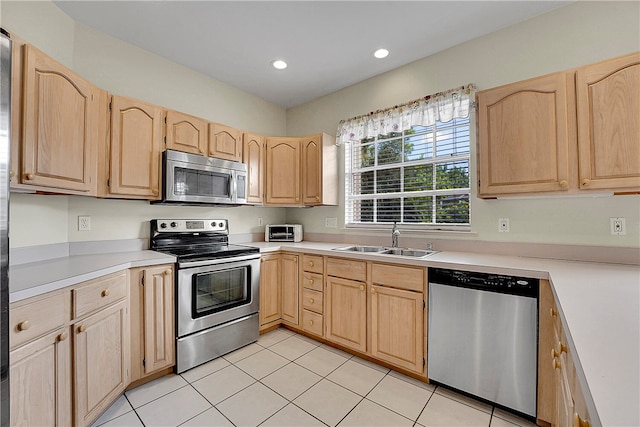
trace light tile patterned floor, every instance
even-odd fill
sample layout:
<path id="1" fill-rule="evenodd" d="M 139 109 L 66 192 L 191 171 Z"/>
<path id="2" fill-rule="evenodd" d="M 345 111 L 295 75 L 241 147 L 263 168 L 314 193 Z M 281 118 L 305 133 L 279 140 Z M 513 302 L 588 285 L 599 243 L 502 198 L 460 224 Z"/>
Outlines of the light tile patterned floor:
<path id="1" fill-rule="evenodd" d="M 530 422 L 481 402 L 416 380 L 319 343 L 285 329 L 277 329 L 260 337 L 259 341 L 180 375 L 169 375 L 129 391 L 115 402 L 96 422 L 94 426 L 368 426 L 532 426 Z"/>

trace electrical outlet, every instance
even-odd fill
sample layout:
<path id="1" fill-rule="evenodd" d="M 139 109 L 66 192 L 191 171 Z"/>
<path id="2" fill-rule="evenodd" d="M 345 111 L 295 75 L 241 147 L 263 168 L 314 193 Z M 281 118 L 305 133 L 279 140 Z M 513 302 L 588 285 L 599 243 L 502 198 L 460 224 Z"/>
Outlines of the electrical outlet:
<path id="1" fill-rule="evenodd" d="M 258 226 L 263 226 L 264 224 L 263 218 L 262 217 L 258 217 Z"/>
<path id="2" fill-rule="evenodd" d="M 499 218 L 498 223 L 498 231 L 501 232 L 508 232 L 510 231 L 509 218 Z"/>
<path id="3" fill-rule="evenodd" d="M 626 235 L 626 222 L 624 217 L 619 217 L 613 218 L 614 217 L 610 218 L 610 234 L 613 235 Z"/>
<path id="4" fill-rule="evenodd" d="M 337 218 L 335 217 L 328 217 L 326 218 L 325 219 L 325 227 L 328 228 L 337 228 Z"/>
<path id="5" fill-rule="evenodd" d="M 87 231 L 91 230 L 91 217 L 89 216 L 78 216 L 78 231 Z"/>

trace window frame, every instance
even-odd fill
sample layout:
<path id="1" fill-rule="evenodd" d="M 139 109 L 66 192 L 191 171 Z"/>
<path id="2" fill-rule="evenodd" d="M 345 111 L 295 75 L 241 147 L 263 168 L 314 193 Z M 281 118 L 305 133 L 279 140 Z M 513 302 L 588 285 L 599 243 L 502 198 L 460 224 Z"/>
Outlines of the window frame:
<path id="1" fill-rule="evenodd" d="M 473 116 L 469 114 L 466 118 L 455 118 L 447 122 L 437 122 L 433 126 L 422 129 L 413 134 L 408 134 L 404 131 L 398 134 L 384 135 L 378 135 L 365 141 L 353 142 L 345 144 L 344 167 L 345 174 L 344 191 L 344 206 L 343 210 L 345 229 L 388 229 L 392 222 L 353 222 L 353 200 L 365 200 L 399 198 L 401 203 L 400 220 L 397 224 L 400 229 L 420 231 L 449 231 L 466 232 L 471 231 L 472 217 L 472 175 L 471 153 Z M 467 162 L 468 186 L 452 189 L 437 189 L 433 188 L 415 191 L 404 191 L 384 193 L 377 192 L 364 194 L 352 194 L 353 175 L 365 172 L 376 171 L 396 168 L 400 170 L 400 185 L 404 187 L 404 168 L 415 166 L 433 165 L 433 171 L 435 175 L 437 165 L 442 164 L 452 165 L 458 162 Z M 403 222 L 405 198 L 434 197 L 430 202 L 432 206 L 432 220 L 436 218 L 437 196 L 454 195 L 466 196 L 468 201 L 468 222 L 462 223 L 435 223 Z M 365 144 L 390 141 L 401 137 L 401 161 L 382 165 L 378 164 L 378 155 L 374 155 L 374 165 L 353 169 L 353 149 L 359 149 Z M 437 156 L 437 131 L 457 128 L 467 125 L 467 140 L 468 148 L 466 152 L 443 156 Z M 424 159 L 412 160 L 406 160 L 405 153 L 406 142 L 409 137 L 433 132 L 432 155 Z M 375 207 L 371 215 L 376 216 Z M 434 175 L 434 187 L 437 179 Z M 375 177 L 374 183 L 378 182 Z"/>

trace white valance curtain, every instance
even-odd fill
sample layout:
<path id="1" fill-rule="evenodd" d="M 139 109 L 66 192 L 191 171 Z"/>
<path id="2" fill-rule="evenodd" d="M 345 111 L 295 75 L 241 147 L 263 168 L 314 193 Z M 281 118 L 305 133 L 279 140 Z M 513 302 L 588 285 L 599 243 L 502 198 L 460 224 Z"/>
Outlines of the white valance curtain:
<path id="1" fill-rule="evenodd" d="M 371 113 L 340 121 L 337 131 L 336 144 L 340 145 L 353 141 L 357 141 L 379 135 L 385 135 L 406 130 L 416 125 L 423 126 L 431 126 L 438 121 L 444 123 L 456 118 L 467 118 L 474 107 L 475 89 L 475 84 L 469 84 L 457 88 L 427 96 L 390 108 L 375 111 Z"/>

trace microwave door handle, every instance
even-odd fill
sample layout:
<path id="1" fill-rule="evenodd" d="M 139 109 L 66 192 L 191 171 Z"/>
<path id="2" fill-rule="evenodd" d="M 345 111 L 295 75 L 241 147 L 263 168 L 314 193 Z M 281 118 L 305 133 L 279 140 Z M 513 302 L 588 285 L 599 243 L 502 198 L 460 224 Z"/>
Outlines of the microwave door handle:
<path id="1" fill-rule="evenodd" d="M 229 192 L 232 203 L 236 201 L 237 186 L 237 182 L 235 172 L 231 173 L 231 178 L 229 182 Z"/>

